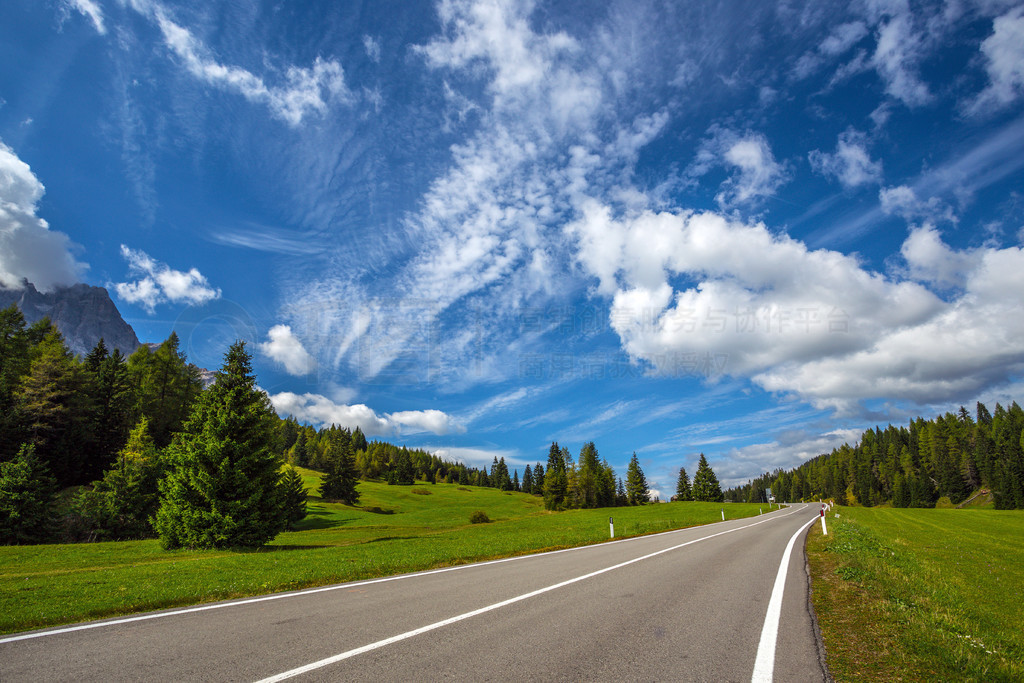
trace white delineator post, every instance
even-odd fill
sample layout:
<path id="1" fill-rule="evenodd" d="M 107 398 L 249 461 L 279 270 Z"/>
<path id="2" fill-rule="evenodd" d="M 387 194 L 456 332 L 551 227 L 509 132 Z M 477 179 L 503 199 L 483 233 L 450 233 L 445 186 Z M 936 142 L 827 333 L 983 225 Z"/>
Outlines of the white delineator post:
<path id="1" fill-rule="evenodd" d="M 610 536 L 613 540 L 615 536 L 614 531 L 614 522 L 613 517 L 609 517 L 610 531 Z"/>
<path id="2" fill-rule="evenodd" d="M 724 508 L 721 511 L 722 521 L 725 521 Z"/>
<path id="3" fill-rule="evenodd" d="M 827 530 L 825 516 L 825 506 L 823 505 L 820 511 L 820 517 L 823 534 L 827 536 Z"/>

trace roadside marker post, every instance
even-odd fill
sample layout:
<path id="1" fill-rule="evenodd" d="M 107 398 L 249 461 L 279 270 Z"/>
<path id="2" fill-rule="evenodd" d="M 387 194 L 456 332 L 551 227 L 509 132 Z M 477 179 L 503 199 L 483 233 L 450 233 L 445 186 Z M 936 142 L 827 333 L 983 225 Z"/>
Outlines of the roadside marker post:
<path id="1" fill-rule="evenodd" d="M 613 540 L 615 538 L 614 527 L 614 522 L 613 517 L 609 517 L 610 532 L 610 536 Z"/>
<path id="2" fill-rule="evenodd" d="M 823 534 L 827 536 L 827 530 L 825 518 L 825 507 L 823 504 L 820 511 L 820 517 L 822 528 Z"/>
<path id="3" fill-rule="evenodd" d="M 721 511 L 722 519 L 722 521 L 725 521 L 724 507 Z"/>

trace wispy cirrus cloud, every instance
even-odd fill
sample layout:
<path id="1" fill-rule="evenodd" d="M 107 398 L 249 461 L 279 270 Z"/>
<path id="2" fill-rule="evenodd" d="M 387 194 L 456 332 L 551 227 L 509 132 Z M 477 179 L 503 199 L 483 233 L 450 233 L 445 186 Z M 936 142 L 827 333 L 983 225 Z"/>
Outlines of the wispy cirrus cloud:
<path id="1" fill-rule="evenodd" d="M 268 84 L 267 79 L 243 67 L 222 63 L 210 49 L 186 27 L 175 21 L 168 9 L 156 0 L 126 0 L 128 6 L 154 23 L 160 31 L 165 45 L 181 62 L 187 71 L 195 78 L 209 85 L 239 94 L 248 100 L 266 105 L 274 116 L 294 127 L 299 125 L 311 113 L 324 115 L 331 103 L 350 103 L 355 97 L 345 83 L 344 69 L 338 61 L 317 57 L 310 67 L 290 65 L 274 76 L 278 84 Z M 95 7 L 93 0 L 73 0 L 77 3 Z"/>

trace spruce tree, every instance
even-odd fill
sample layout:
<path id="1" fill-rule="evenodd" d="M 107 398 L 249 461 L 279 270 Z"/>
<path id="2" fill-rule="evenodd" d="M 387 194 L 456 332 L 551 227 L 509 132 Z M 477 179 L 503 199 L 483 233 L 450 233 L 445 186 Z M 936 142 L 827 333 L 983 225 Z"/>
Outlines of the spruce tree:
<path id="1" fill-rule="evenodd" d="M 51 476 L 45 463 L 36 456 L 33 445 L 23 445 L 13 460 L 0 463 L 0 545 L 42 542 L 47 539 L 54 526 L 53 506 L 57 490 L 56 480 Z"/>
<path id="2" fill-rule="evenodd" d="M 634 451 L 627 468 L 626 491 L 627 499 L 629 505 L 637 505 L 649 502 L 649 490 L 646 478 L 640 466 L 636 453 Z"/>
<path id="3" fill-rule="evenodd" d="M 676 499 L 680 501 L 687 501 L 691 500 L 693 496 L 690 481 L 684 466 L 680 468 L 677 482 Z"/>
<path id="4" fill-rule="evenodd" d="M 358 477 L 351 442 L 348 438 L 337 436 L 329 439 L 324 458 L 327 470 L 321 479 L 320 494 L 324 500 L 337 500 L 349 505 L 354 505 L 358 502 L 359 494 L 356 488 Z"/>
<path id="5" fill-rule="evenodd" d="M 724 501 L 724 496 L 721 490 L 720 485 L 712 469 L 709 465 L 703 453 L 701 452 L 697 470 L 694 477 L 692 486 L 693 500 L 697 501 L 716 502 L 720 502 Z"/>
<path id="6" fill-rule="evenodd" d="M 294 529 L 296 523 L 305 518 L 307 514 L 307 498 L 308 494 L 301 476 L 295 468 L 288 466 L 281 482 L 284 498 L 285 524 L 287 529 Z"/>
<path id="7" fill-rule="evenodd" d="M 164 548 L 258 547 L 270 541 L 284 528 L 285 519 L 279 460 L 272 448 L 272 430 L 275 417 L 266 394 L 257 388 L 244 342 L 232 344 L 225 356 L 225 363 L 213 386 L 202 394 L 182 432 L 170 450 L 170 470 L 160 484 L 161 504 L 156 516 L 156 527 Z"/>
<path id="8" fill-rule="evenodd" d="M 547 468 L 544 472 L 543 485 L 543 493 L 545 508 L 549 510 L 558 510 L 563 508 L 568 487 L 568 480 L 566 470 L 566 462 L 563 451 L 559 449 L 557 441 L 550 446 Z"/>
<path id="9" fill-rule="evenodd" d="M 93 482 L 92 489 L 81 492 L 75 502 L 75 507 L 89 533 L 100 539 L 116 540 L 149 538 L 154 535 L 152 520 L 159 507 L 159 494 L 158 483 L 164 472 L 163 463 L 148 431 L 148 420 L 143 416 L 131 432 L 114 465 L 100 480 Z"/>

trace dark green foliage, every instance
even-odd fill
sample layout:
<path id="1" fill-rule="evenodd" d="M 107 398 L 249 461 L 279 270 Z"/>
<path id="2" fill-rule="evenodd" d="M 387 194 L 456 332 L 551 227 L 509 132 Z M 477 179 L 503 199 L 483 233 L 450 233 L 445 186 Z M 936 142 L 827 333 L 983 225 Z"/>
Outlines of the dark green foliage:
<path id="1" fill-rule="evenodd" d="M 845 444 L 790 471 L 776 470 L 729 492 L 730 499 L 756 501 L 767 487 L 790 500 L 828 498 L 845 505 L 854 504 L 867 506 L 889 503 L 896 507 L 933 507 L 942 496 L 957 504 L 979 489 L 990 492 L 996 508 L 1024 508 L 1024 412 L 1015 401 L 1007 408 L 997 404 L 993 415 L 980 401 L 976 406 L 976 420 L 965 407 L 929 420 L 917 417 L 905 427 L 876 428 L 865 431 L 856 446 Z"/>
<path id="2" fill-rule="evenodd" d="M 169 451 L 169 473 L 160 483 L 161 503 L 156 518 L 156 527 L 164 548 L 258 547 L 271 540 L 284 528 L 285 520 L 279 458 L 271 449 L 273 424 L 276 419 L 266 394 L 256 388 L 249 355 L 242 342 L 236 342 L 227 353 L 223 369 L 218 373 L 216 383 L 202 395 L 184 429 Z"/>
<path id="3" fill-rule="evenodd" d="M 170 336 L 153 352 L 144 344 L 130 356 L 127 362 L 129 375 L 136 394 L 136 409 L 149 419 L 150 431 L 157 446 L 163 448 L 171 442 L 173 434 L 181 430 L 202 390 L 202 385 L 197 368 L 187 362 L 184 353 L 179 350 L 179 339 L 173 331 Z"/>
<path id="4" fill-rule="evenodd" d="M 163 461 L 148 432 L 148 421 L 144 417 L 131 432 L 113 467 L 105 473 L 102 479 L 93 483 L 92 488 L 80 493 L 74 506 L 90 539 L 116 540 L 150 538 L 156 535 L 152 522 L 159 506 L 158 482 L 164 473 Z"/>
<path id="5" fill-rule="evenodd" d="M 534 484 L 533 473 L 530 465 L 526 465 L 521 484 L 521 491 L 528 493 L 532 493 Z"/>
<path id="6" fill-rule="evenodd" d="M 471 513 L 470 520 L 471 524 L 490 523 L 491 521 L 487 514 L 482 511 L 478 510 Z"/>
<path id="7" fill-rule="evenodd" d="M 33 349 L 33 358 L 27 374 L 22 378 L 15 395 L 16 420 L 25 441 L 35 446 L 36 455 L 47 464 L 61 487 L 86 483 L 99 476 L 109 461 L 109 454 L 97 455 L 94 437 L 95 410 L 93 377 L 68 350 L 59 332 L 52 326 L 45 336 Z"/>
<path id="8" fill-rule="evenodd" d="M 543 492 L 545 508 L 549 510 L 558 510 L 565 508 L 565 500 L 568 487 L 568 483 L 564 453 L 559 448 L 555 441 L 550 447 L 547 467 L 544 477 Z"/>
<path id="9" fill-rule="evenodd" d="M 296 524 L 307 516 L 307 501 L 308 493 L 305 487 L 301 476 L 295 468 L 287 467 L 281 482 L 284 499 L 285 524 L 287 529 L 294 529 Z"/>
<path id="10" fill-rule="evenodd" d="M 33 445 L 23 445 L 13 460 L 0 463 L 0 545 L 43 542 L 52 533 L 54 525 L 53 506 L 57 489 L 55 479 L 51 476 L 45 463 L 36 456 Z"/>
<path id="11" fill-rule="evenodd" d="M 723 493 L 717 478 L 714 472 L 708 463 L 703 453 L 701 452 L 697 470 L 694 476 L 692 488 L 693 500 L 697 501 L 714 502 L 721 502 L 724 500 Z"/>
<path id="12" fill-rule="evenodd" d="M 356 486 L 358 479 L 352 447 L 352 443 L 348 430 L 332 430 L 327 439 L 327 446 L 323 459 L 326 471 L 322 478 L 320 489 L 320 494 L 323 499 L 340 501 L 349 505 L 355 505 L 358 501 L 359 495 Z"/>
<path id="13" fill-rule="evenodd" d="M 627 468 L 626 491 L 627 500 L 629 505 L 635 505 L 644 504 L 649 502 L 649 490 L 646 478 L 640 466 L 638 458 L 634 451 Z"/>
<path id="14" fill-rule="evenodd" d="M 684 467 L 680 467 L 677 483 L 676 496 L 676 500 L 681 501 L 687 501 L 691 500 L 693 496 L 690 481 L 687 473 Z"/>

